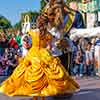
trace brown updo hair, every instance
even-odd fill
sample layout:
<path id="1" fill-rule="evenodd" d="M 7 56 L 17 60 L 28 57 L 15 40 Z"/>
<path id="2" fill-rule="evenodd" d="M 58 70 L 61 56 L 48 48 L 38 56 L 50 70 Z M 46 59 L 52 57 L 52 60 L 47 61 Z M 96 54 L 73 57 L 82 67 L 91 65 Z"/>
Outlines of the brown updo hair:
<path id="1" fill-rule="evenodd" d="M 45 47 L 46 47 L 46 46 L 52 38 L 51 34 L 47 31 L 48 19 L 48 18 L 42 15 L 38 16 L 38 17 L 36 21 L 37 28 L 39 28 L 40 32 L 39 36 L 40 40 L 40 46 Z"/>

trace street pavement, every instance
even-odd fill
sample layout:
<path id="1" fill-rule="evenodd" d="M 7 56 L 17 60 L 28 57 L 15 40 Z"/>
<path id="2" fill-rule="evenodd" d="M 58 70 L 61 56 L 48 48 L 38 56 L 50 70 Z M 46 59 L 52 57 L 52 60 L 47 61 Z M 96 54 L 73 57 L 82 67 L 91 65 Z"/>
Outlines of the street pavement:
<path id="1" fill-rule="evenodd" d="M 67 95 L 52 97 L 46 97 L 45 100 L 91 100 L 89 99 L 94 100 L 100 100 L 100 78 L 98 77 L 87 77 L 89 78 L 86 77 L 84 78 L 77 79 L 77 81 L 80 85 L 80 91 L 76 93 L 73 94 L 73 96 L 67 96 L 69 95 L 65 96 Z M 0 94 L 0 100 L 32 100 L 32 97 L 25 97 L 21 96 L 15 97 L 9 97 L 2 94 Z M 4 79 L 2 78 L 0 78 L 0 79 Z M 38 98 L 40 99 L 39 96 Z"/>

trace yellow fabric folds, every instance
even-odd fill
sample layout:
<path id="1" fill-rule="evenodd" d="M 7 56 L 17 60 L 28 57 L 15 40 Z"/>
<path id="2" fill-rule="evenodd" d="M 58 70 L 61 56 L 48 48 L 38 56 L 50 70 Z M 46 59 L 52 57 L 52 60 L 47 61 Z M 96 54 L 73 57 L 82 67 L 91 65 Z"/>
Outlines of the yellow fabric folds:
<path id="1" fill-rule="evenodd" d="M 72 93 L 79 89 L 79 85 L 70 77 L 64 68 L 61 64 L 59 58 L 56 58 L 50 55 L 48 51 L 44 48 L 39 48 L 39 39 L 38 32 L 40 31 L 31 31 L 29 32 L 32 36 L 33 41 L 33 45 L 32 47 L 29 51 L 27 55 L 20 63 L 14 71 L 12 75 L 6 80 L 2 83 L 0 88 L 0 92 L 2 92 L 9 96 L 21 95 L 34 96 L 49 96 L 64 93 Z"/>

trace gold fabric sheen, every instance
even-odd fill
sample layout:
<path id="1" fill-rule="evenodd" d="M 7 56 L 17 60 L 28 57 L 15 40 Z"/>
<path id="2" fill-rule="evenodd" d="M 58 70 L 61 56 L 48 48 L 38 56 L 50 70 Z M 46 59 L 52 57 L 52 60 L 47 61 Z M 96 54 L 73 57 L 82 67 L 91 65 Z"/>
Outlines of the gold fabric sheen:
<path id="1" fill-rule="evenodd" d="M 56 58 L 51 55 L 50 54 L 45 48 L 39 48 L 39 36 L 38 32 L 40 31 L 32 31 L 32 29 L 29 33 L 31 34 L 33 42 L 32 48 L 31 48 L 26 56 L 20 63 L 14 71 L 12 75 L 6 80 L 1 84 L 0 88 L 0 92 L 4 93 L 9 96 L 23 95 L 28 96 L 50 96 L 65 93 L 72 93 L 79 89 L 79 85 L 70 77 L 68 73 L 61 64 L 61 63 L 59 59 L 60 58 Z"/>

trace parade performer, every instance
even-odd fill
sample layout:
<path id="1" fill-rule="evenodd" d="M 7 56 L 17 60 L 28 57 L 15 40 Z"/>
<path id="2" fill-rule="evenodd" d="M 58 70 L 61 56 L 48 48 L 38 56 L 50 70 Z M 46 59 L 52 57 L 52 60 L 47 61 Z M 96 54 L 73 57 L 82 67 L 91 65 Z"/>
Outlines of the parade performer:
<path id="1" fill-rule="evenodd" d="M 70 73 L 70 69 L 71 57 L 72 53 L 71 52 L 71 47 L 72 49 L 69 37 L 69 34 L 70 36 L 69 32 L 73 27 L 76 28 L 83 28 L 84 26 L 84 25 L 83 21 L 82 16 L 79 12 L 71 9 L 65 4 L 63 0 L 50 0 L 44 8 L 43 11 L 43 15 L 47 17 L 50 22 L 48 30 L 53 36 L 54 37 L 53 40 L 53 48 L 51 50 L 52 55 L 55 56 L 59 56 L 60 59 L 64 67 L 68 70 L 69 70 L 69 74 Z M 81 15 L 81 17 L 79 16 Z M 62 41 L 59 41 L 60 40 Z"/>
<path id="2" fill-rule="evenodd" d="M 68 93 L 72 93 L 72 94 L 77 90 L 79 89 L 79 85 L 71 78 L 66 70 L 61 63 L 60 59 L 57 57 L 52 56 L 52 55 L 49 51 L 50 48 L 47 48 L 47 46 L 51 47 L 52 36 L 47 29 L 48 21 L 49 20 L 48 17 L 42 16 L 42 13 L 37 19 L 36 23 L 37 27 L 38 28 L 34 30 L 30 30 L 28 33 L 31 35 L 32 39 L 32 46 L 28 52 L 27 54 L 14 71 L 12 75 L 6 80 L 1 84 L 0 88 L 0 92 L 4 93 L 9 96 L 16 96 L 21 95 L 30 96 L 34 96 L 33 100 L 34 99 L 37 100 L 37 97 L 35 96 L 41 96 L 41 98 L 45 96 L 52 96 L 60 94 Z"/>
<path id="3" fill-rule="evenodd" d="M 45 16 L 48 16 L 47 12 L 48 12 L 50 8 L 55 8 L 53 9 L 58 8 L 60 7 L 62 11 L 61 16 L 59 16 L 63 18 L 63 23 L 64 21 L 63 25 L 64 23 L 63 27 L 64 25 L 63 29 L 64 27 L 64 32 L 67 33 L 73 28 L 84 28 L 85 27 L 84 24 L 83 17 L 81 13 L 77 10 L 72 9 L 71 7 L 65 4 L 63 0 L 49 0 L 46 6 L 44 7 L 43 12 Z M 55 13 L 55 17 L 57 20 L 57 15 L 56 17 L 57 13 Z M 60 25 L 61 27 L 61 24 Z"/>
<path id="4" fill-rule="evenodd" d="M 32 96 L 50 96 L 63 93 L 71 93 L 75 92 L 76 89 L 79 89 L 79 85 L 70 77 L 64 68 L 61 64 L 59 59 L 54 57 L 51 55 L 49 53 L 41 44 L 45 43 L 45 41 L 41 40 L 40 35 L 40 33 L 38 29 L 34 31 L 30 30 L 32 31 L 29 32 L 32 36 L 33 43 L 32 48 L 31 48 L 26 56 L 22 62 L 20 62 L 20 63 L 14 71 L 12 75 L 5 81 L 2 84 L 0 88 L 0 92 L 2 92 L 9 96 L 23 95 Z"/>
<path id="5" fill-rule="evenodd" d="M 65 93 L 71 93 L 75 92 L 76 89 L 79 89 L 79 85 L 70 77 L 64 68 L 61 64 L 59 58 L 56 58 L 51 55 L 45 47 L 46 47 L 47 43 L 49 43 L 51 35 L 50 37 L 48 33 L 47 35 L 47 31 L 43 29 L 42 31 L 40 27 L 40 30 L 37 29 L 33 31 L 34 30 L 30 30 L 29 34 L 31 34 L 33 43 L 32 42 L 32 47 L 29 51 L 25 58 L 23 60 L 17 67 L 14 71 L 12 75 L 5 81 L 2 84 L 0 88 L 0 91 L 5 93 L 7 95 L 12 96 L 19 95 L 36 96 L 50 96 Z M 44 24 L 40 21 L 38 24 L 40 25 L 41 23 L 41 25 Z M 42 17 L 40 18 L 45 18 L 43 17 Z"/>
<path id="6" fill-rule="evenodd" d="M 40 33 L 38 29 L 34 31 L 30 30 L 32 31 L 29 32 L 32 36 L 33 43 L 32 47 L 29 51 L 25 58 L 24 59 L 17 67 L 13 73 L 7 80 L 3 82 L 0 88 L 0 91 L 5 93 L 7 95 L 11 96 L 20 95 L 37 96 L 47 96 L 54 95 L 62 93 L 71 93 L 75 92 L 75 90 L 79 88 L 78 84 L 72 79 L 71 78 L 60 63 L 60 60 L 57 58 L 55 58 L 49 54 L 49 52 L 44 48 L 43 48 L 46 41 L 41 40 Z"/>

